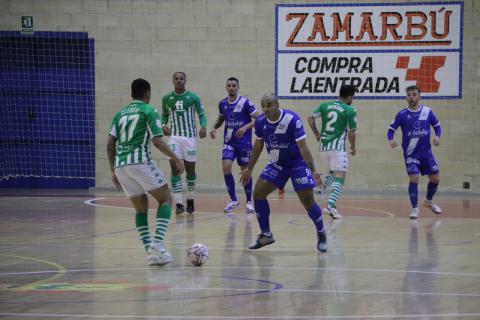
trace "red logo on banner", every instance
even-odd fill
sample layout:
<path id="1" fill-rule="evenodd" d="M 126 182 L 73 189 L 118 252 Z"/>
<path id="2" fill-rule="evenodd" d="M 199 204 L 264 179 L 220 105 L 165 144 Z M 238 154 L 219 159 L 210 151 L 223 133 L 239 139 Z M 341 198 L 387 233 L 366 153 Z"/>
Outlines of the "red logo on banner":
<path id="1" fill-rule="evenodd" d="M 405 80 L 410 81 L 416 81 L 416 86 L 418 86 L 422 92 L 426 92 L 435 93 L 439 91 L 440 83 L 435 78 L 435 74 L 437 70 L 445 65 L 446 56 L 424 56 L 422 57 L 420 65 L 418 69 L 410 69 L 408 68 L 410 57 L 408 56 L 399 56 L 397 59 L 396 69 L 407 69 L 406 76 Z"/>

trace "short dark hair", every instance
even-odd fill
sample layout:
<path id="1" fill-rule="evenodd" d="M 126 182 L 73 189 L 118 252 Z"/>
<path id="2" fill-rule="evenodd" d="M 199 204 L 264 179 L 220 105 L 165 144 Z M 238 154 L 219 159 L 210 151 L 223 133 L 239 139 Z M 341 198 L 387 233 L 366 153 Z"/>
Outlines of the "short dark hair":
<path id="1" fill-rule="evenodd" d="M 239 80 L 235 77 L 230 77 L 227 79 L 227 83 L 229 81 L 236 81 L 238 86 L 239 84 Z"/>
<path id="2" fill-rule="evenodd" d="M 146 93 L 151 91 L 150 83 L 147 81 L 143 79 L 139 78 L 134 80 L 131 85 L 131 95 L 133 99 L 141 99 L 145 97 Z"/>
<path id="3" fill-rule="evenodd" d="M 181 71 L 177 71 L 173 73 L 172 78 L 174 78 L 177 73 L 179 73 L 183 75 L 186 80 L 186 76 L 185 72 Z"/>
<path id="4" fill-rule="evenodd" d="M 417 90 L 419 94 L 420 92 L 421 94 L 421 92 L 420 88 L 415 85 L 411 85 L 413 86 L 409 86 L 406 88 L 406 92 L 414 90 Z"/>
<path id="5" fill-rule="evenodd" d="M 352 96 L 354 96 L 356 91 L 356 87 L 355 87 L 351 85 L 342 85 L 340 89 L 340 91 L 339 96 L 342 98 L 346 98 Z"/>

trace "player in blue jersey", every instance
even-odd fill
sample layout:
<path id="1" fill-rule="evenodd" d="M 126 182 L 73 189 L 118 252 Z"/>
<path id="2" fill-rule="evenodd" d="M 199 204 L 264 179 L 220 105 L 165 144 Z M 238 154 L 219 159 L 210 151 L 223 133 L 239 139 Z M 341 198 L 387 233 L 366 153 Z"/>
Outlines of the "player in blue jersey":
<path id="1" fill-rule="evenodd" d="M 394 148 L 398 146 L 394 139 L 395 132 L 399 126 L 402 131 L 402 145 L 407 172 L 410 181 L 408 190 L 412 207 L 410 215 L 410 219 L 417 219 L 419 215 L 418 200 L 418 190 L 419 174 L 424 175 L 428 175 L 429 181 L 427 188 L 426 200 L 424 202 L 424 206 L 430 208 L 434 213 L 438 214 L 442 213 L 442 209 L 432 201 L 434 194 L 436 193 L 439 182 L 439 168 L 432 151 L 430 140 L 430 125 L 434 128 L 435 135 L 432 143 L 437 147 L 440 143 L 441 130 L 440 121 L 429 107 L 420 104 L 420 89 L 415 86 L 411 86 L 406 89 L 406 99 L 408 103 L 408 107 L 398 112 L 388 129 L 387 138 L 391 147 Z"/>
<path id="2" fill-rule="evenodd" d="M 262 172 L 257 182 L 253 193 L 255 210 L 261 231 L 256 240 L 248 248 L 257 249 L 275 242 L 269 223 L 270 208 L 266 197 L 277 188 L 283 188 L 288 180 L 291 179 L 293 187 L 299 198 L 315 225 L 317 233 L 317 250 L 324 252 L 327 251 L 327 241 L 323 223 L 321 209 L 314 200 L 313 187 L 322 185 L 321 176 L 316 170 L 313 159 L 305 140 L 306 136 L 302 122 L 297 114 L 290 110 L 280 109 L 277 97 L 271 93 L 265 93 L 261 102 L 263 114 L 256 119 L 254 127 L 256 139 L 252 151 L 251 159 L 246 169 L 242 171 L 241 181 L 245 184 L 251 180 L 252 171 L 265 145 L 269 155 L 269 162 Z"/>
<path id="3" fill-rule="evenodd" d="M 243 171 L 249 162 L 252 148 L 252 135 L 251 130 L 258 115 L 255 105 L 250 100 L 243 97 L 238 94 L 240 88 L 238 79 L 234 77 L 229 77 L 226 83 L 227 97 L 220 101 L 219 106 L 219 115 L 210 133 L 212 139 L 216 139 L 216 131 L 225 121 L 224 134 L 224 142 L 222 154 L 222 164 L 225 183 L 231 200 L 224 209 L 225 214 L 231 212 L 240 205 L 237 198 L 235 188 L 235 181 L 232 175 L 232 168 L 233 162 L 236 158 L 238 164 Z M 244 187 L 246 198 L 246 213 L 254 213 L 254 207 L 251 200 L 252 188 L 252 181 L 249 181 Z"/>

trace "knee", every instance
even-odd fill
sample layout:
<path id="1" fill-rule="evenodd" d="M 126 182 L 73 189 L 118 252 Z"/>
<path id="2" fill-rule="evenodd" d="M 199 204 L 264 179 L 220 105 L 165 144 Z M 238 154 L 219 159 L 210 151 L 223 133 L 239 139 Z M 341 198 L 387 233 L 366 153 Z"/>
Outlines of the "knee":
<path id="1" fill-rule="evenodd" d="M 177 170 L 176 165 L 174 161 L 170 159 L 169 163 L 170 161 L 171 172 L 173 176 L 177 176 L 179 175 L 179 171 Z"/>
<path id="2" fill-rule="evenodd" d="M 266 198 L 265 194 L 256 188 L 255 189 L 253 192 L 253 196 L 254 200 L 262 200 L 266 199 Z"/>
<path id="3" fill-rule="evenodd" d="M 189 176 L 196 176 L 195 168 L 188 168 L 190 169 L 185 168 L 186 174 Z"/>
<path id="4" fill-rule="evenodd" d="M 315 205 L 315 201 L 312 192 L 312 195 L 305 196 L 301 198 L 301 201 L 305 209 L 308 210 L 314 206 Z"/>
<path id="5" fill-rule="evenodd" d="M 429 180 L 430 182 L 435 184 L 439 184 L 440 180 L 438 176 L 433 176 L 435 177 L 431 177 Z"/>
<path id="6" fill-rule="evenodd" d="M 162 202 L 164 202 L 159 204 L 162 205 L 160 204 L 165 204 L 171 206 L 172 206 L 172 199 L 171 194 L 169 191 L 168 193 L 165 197 Z"/>
<path id="7" fill-rule="evenodd" d="M 419 179 L 418 175 L 416 175 L 412 176 L 414 175 L 410 176 L 410 181 L 411 183 L 418 184 L 419 180 Z"/>
<path id="8" fill-rule="evenodd" d="M 231 173 L 231 168 L 232 170 L 231 166 L 223 166 L 223 174 L 226 175 L 230 175 Z"/>

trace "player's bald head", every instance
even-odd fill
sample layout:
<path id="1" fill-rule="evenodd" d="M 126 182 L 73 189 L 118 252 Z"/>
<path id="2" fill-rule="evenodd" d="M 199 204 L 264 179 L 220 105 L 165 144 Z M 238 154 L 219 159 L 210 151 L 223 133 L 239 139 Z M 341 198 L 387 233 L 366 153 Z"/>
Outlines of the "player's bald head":
<path id="1" fill-rule="evenodd" d="M 262 105 L 277 105 L 278 107 L 278 99 L 276 95 L 270 92 L 266 92 L 262 97 L 261 102 Z"/>

